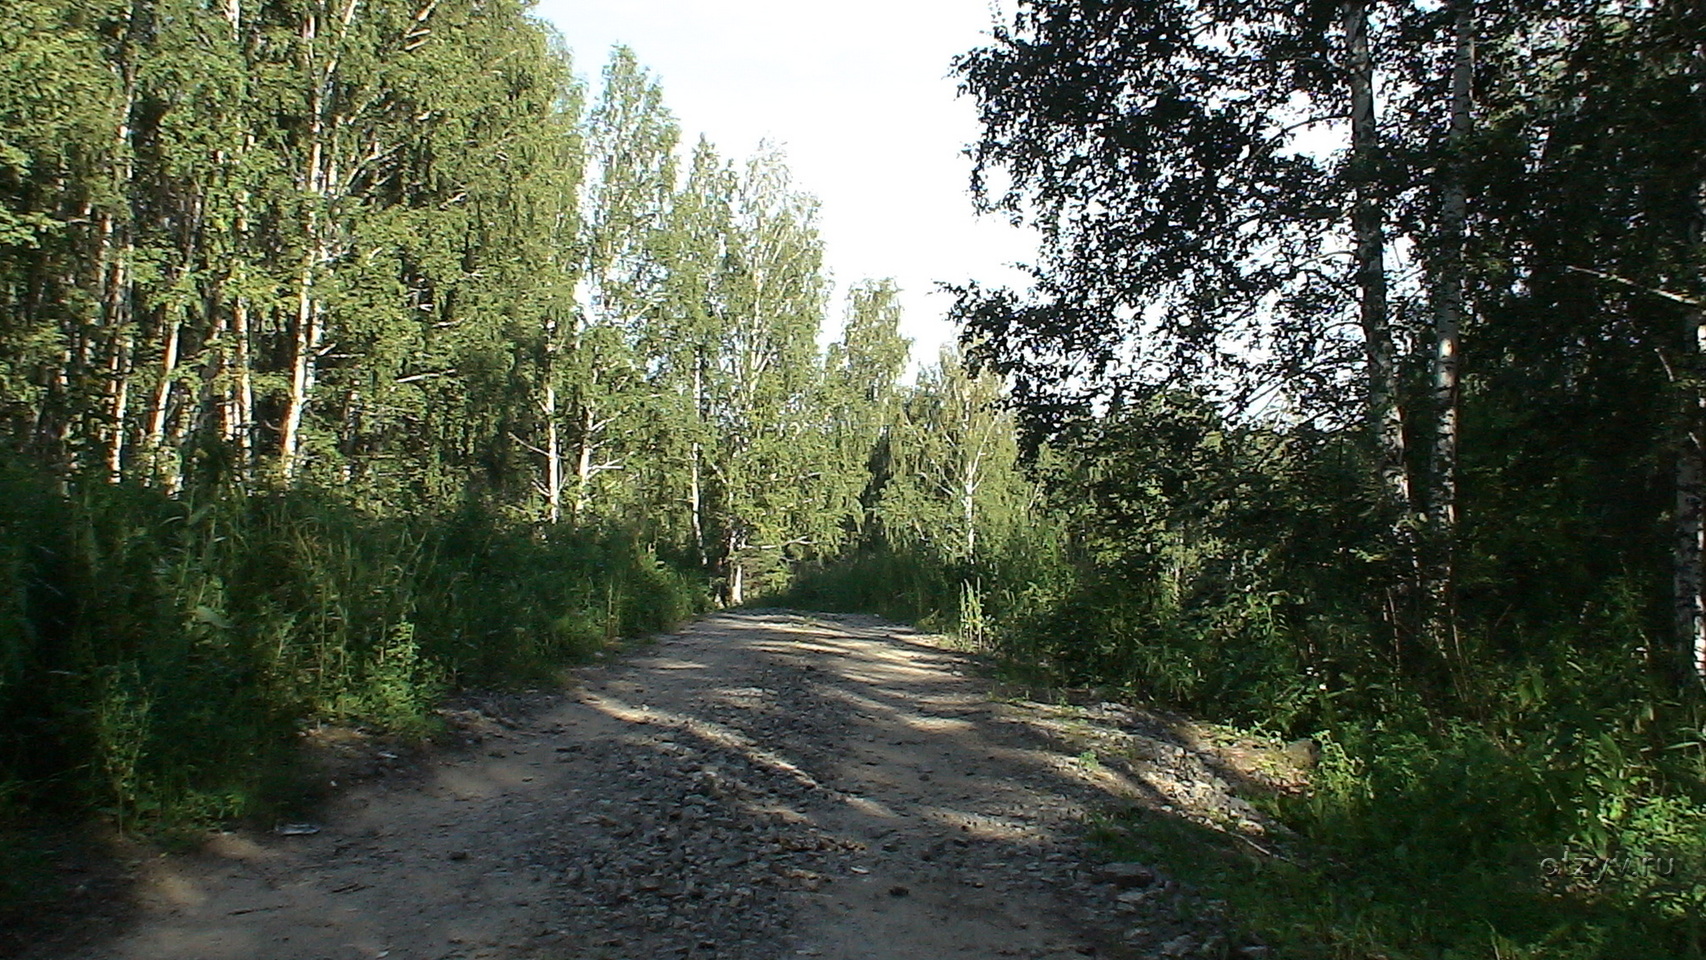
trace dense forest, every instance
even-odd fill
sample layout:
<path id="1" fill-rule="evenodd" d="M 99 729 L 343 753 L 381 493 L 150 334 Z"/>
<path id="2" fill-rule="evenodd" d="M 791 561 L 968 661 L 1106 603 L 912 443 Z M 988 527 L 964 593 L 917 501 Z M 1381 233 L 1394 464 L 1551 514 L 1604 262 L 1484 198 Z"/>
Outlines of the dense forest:
<path id="1" fill-rule="evenodd" d="M 288 796 L 291 747 L 304 725 L 328 721 L 423 736 L 447 689 L 546 676 L 558 665 L 719 605 L 759 600 L 885 613 L 955 632 L 1025 684 L 1089 687 L 1320 745 L 1312 790 L 1270 804 L 1302 839 L 1292 854 L 1205 862 L 1200 877 L 1291 957 L 1690 957 L 1706 945 L 1706 13 L 1690 2 L 1029 0 L 951 68 L 983 120 L 970 182 L 978 208 L 1039 230 L 1029 290 L 955 287 L 962 342 L 911 377 L 894 284 L 861 279 L 833 304 L 812 199 L 773 151 L 737 161 L 684 139 L 656 80 L 623 48 L 591 83 L 520 0 L 14 0 L 0 9 L 0 818 L 0 876 L 28 877 L 26 828 L 52 810 L 162 833 L 272 810 Z"/>

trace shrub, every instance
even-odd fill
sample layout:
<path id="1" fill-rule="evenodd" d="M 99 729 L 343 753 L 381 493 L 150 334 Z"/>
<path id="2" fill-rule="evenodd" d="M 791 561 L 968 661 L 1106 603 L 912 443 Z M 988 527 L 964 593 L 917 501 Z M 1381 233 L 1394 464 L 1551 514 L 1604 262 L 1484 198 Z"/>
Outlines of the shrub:
<path id="1" fill-rule="evenodd" d="M 28 809 L 103 810 L 127 828 L 164 827 L 263 810 L 302 720 L 331 720 L 413 737 L 431 733 L 436 700 L 453 684 L 500 683 L 541 676 L 616 639 L 664 629 L 703 608 L 704 584 L 661 563 L 623 529 L 536 529 L 469 506 L 447 516 L 388 517 L 364 512 L 337 493 L 307 490 L 240 496 L 233 491 L 205 492 L 180 501 L 135 486 L 92 484 L 62 493 L 26 473 L 0 476 L 0 782 Z"/>

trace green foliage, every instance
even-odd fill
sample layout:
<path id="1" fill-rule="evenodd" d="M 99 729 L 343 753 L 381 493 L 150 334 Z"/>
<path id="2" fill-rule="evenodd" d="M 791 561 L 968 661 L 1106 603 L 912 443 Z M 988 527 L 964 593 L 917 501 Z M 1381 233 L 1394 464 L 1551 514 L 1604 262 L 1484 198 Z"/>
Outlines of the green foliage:
<path id="1" fill-rule="evenodd" d="M 7 673 L 0 687 L 0 776 L 26 803 L 49 798 L 106 811 L 127 828 L 156 828 L 256 812 L 277 799 L 264 794 L 273 771 L 287 764 L 299 723 L 324 719 L 417 738 L 435 730 L 437 702 L 451 684 L 498 683 L 539 675 L 624 637 L 665 629 L 701 609 L 704 585 L 663 565 L 620 529 L 540 532 L 471 509 L 446 517 L 378 518 L 325 491 L 184 502 L 127 486 L 91 485 L 64 498 L 30 477 L 11 476 L 0 509 L 0 541 L 14 561 L 7 586 L 23 628 L 5 633 Z"/>
<path id="2" fill-rule="evenodd" d="M 924 378 L 905 411 L 927 427 L 888 462 L 881 528 L 841 563 L 805 572 L 795 597 L 917 618 L 984 638 L 1012 669 L 1046 681 L 1097 685 L 1217 718 L 1318 738 L 1324 755 L 1307 795 L 1273 799 L 1272 812 L 1307 837 L 1284 859 L 1257 856 L 1186 822 L 1144 814 L 1120 834 L 1222 893 L 1288 957 L 1701 957 L 1706 797 L 1700 680 L 1706 665 L 1683 662 L 1696 637 L 1703 262 L 1701 10 L 1692 4 L 1283 5 L 1022 0 L 986 45 L 956 62 L 984 120 L 974 184 L 979 202 L 1035 224 L 1043 241 L 1028 293 L 962 288 L 957 312 L 974 358 L 1002 373 L 1035 453 L 1014 540 L 970 538 L 945 497 L 977 434 L 948 413 L 954 385 Z"/>
<path id="3" fill-rule="evenodd" d="M 1237 915 L 1292 957 L 1519 957 L 1700 956 L 1700 861 L 1706 801 L 1697 710 L 1671 700 L 1628 645 L 1651 629 L 1650 609 L 1628 577 L 1612 577 L 1573 598 L 1571 620 L 1536 631 L 1549 598 L 1463 639 L 1474 669 L 1454 687 L 1442 683 L 1437 661 L 1389 628 L 1367 599 L 1380 596 L 1383 565 L 1358 451 L 1332 436 L 1234 423 L 1190 396 L 1160 394 L 1078 428 L 1039 452 L 1029 470 L 1048 490 L 1002 540 L 986 542 L 968 561 L 904 537 L 879 541 L 839 563 L 801 572 L 791 602 L 877 611 L 984 638 L 1010 671 L 1035 681 L 1099 686 L 1216 718 L 1318 738 L 1324 751 L 1307 796 L 1272 798 L 1270 811 L 1309 840 L 1286 848 L 1296 863 L 1262 857 L 1219 833 L 1154 814 L 1136 814 L 1109 838 L 1133 855 L 1156 856 L 1235 905 Z M 1572 507 L 1531 500 L 1529 517 L 1552 509 L 1560 526 Z M 1593 864 L 1592 883 L 1562 875 Z"/>
<path id="4" fill-rule="evenodd" d="M 877 547 L 821 566 L 801 565 L 795 569 L 795 578 L 779 602 L 807 609 L 872 612 L 899 620 L 928 624 L 941 624 L 958 586 L 950 570 L 944 565 L 920 553 Z"/>
<path id="5" fill-rule="evenodd" d="M 414 639 L 413 623 L 404 622 L 395 625 L 388 636 L 376 646 L 360 673 L 350 684 L 350 691 L 340 695 L 331 706 L 332 713 L 357 722 L 367 722 L 379 728 L 415 737 L 423 736 L 433 731 L 432 711 L 445 690 L 441 669 L 425 658 Z"/>
<path id="6" fill-rule="evenodd" d="M 1094 836 L 1116 857 L 1158 860 L 1208 896 L 1228 901 L 1238 922 L 1285 957 L 1347 959 L 1377 956 L 1401 960 L 1520 957 L 1577 960 L 1635 957 L 1698 957 L 1705 950 L 1699 920 L 1700 806 L 1678 801 L 1629 822 L 1613 846 L 1600 853 L 1564 841 L 1572 833 L 1570 803 L 1560 792 L 1579 769 L 1563 757 L 1547 763 L 1525 748 L 1495 742 L 1470 726 L 1431 733 L 1376 728 L 1346 731 L 1346 740 L 1321 735 L 1321 758 L 1307 795 L 1270 798 L 1265 805 L 1303 831 L 1308 842 L 1269 837 L 1260 851 L 1217 830 L 1159 811 L 1131 808 L 1100 824 Z"/>

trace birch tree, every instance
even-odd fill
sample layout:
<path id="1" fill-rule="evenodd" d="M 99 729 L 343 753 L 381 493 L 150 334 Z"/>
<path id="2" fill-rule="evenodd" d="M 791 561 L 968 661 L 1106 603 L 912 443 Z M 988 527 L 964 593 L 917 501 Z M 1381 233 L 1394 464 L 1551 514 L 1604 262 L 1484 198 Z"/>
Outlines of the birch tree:
<path id="1" fill-rule="evenodd" d="M 99 460 L 95 440 L 98 349 L 103 311 L 99 249 L 123 198 L 113 185 L 122 101 L 109 63 L 112 8 L 101 8 L 92 18 L 54 1 L 24 0 L 0 8 L 0 257 L 0 275 L 4 280 L 4 378 L 8 426 L 15 444 L 65 476 L 91 467 Z"/>
<path id="2" fill-rule="evenodd" d="M 1384 155 L 1376 103 L 1377 78 L 1370 46 L 1369 0 L 1347 0 L 1343 6 L 1344 71 L 1347 81 L 1350 121 L 1350 142 L 1346 165 L 1346 180 L 1351 189 L 1351 223 L 1355 285 L 1359 294 L 1357 308 L 1364 346 L 1368 431 L 1375 450 L 1376 469 L 1393 514 L 1404 528 L 1414 499 L 1406 461 L 1404 418 L 1399 396 L 1390 311 L 1387 266 L 1385 183 L 1381 171 Z M 1407 539 L 1401 529 L 1399 539 Z"/>
<path id="3" fill-rule="evenodd" d="M 616 440 L 621 422 L 638 414 L 643 370 L 634 350 L 661 272 L 652 247 L 665 224 L 675 186 L 675 149 L 680 132 L 663 103 L 661 90 L 626 48 L 616 48 L 605 70 L 602 91 L 588 118 L 584 192 L 579 201 L 578 274 L 573 314 L 547 331 L 543 408 L 547 427 L 544 449 L 552 514 L 556 516 L 563 486 L 570 487 L 568 515 L 579 518 L 591 507 L 598 477 L 624 468 L 627 452 Z"/>
<path id="4" fill-rule="evenodd" d="M 908 395 L 895 430 L 893 479 L 884 493 L 880 513 L 890 537 L 901 535 L 947 559 L 968 563 L 977 557 L 992 517 L 1011 516 L 1025 497 L 1015 488 L 1017 456 L 1016 427 L 1012 414 L 1003 410 L 1001 381 L 992 374 L 971 375 L 956 350 L 945 349 L 936 364 L 922 371 Z"/>
<path id="5" fill-rule="evenodd" d="M 790 549 L 813 546 L 834 532 L 841 518 L 821 508 L 825 438 L 811 405 L 822 373 L 815 339 L 823 318 L 825 287 L 815 201 L 795 190 L 778 155 L 764 152 L 747 163 L 735 187 L 725 256 L 716 281 L 723 317 L 716 331 L 716 353 L 708 367 L 708 416 L 717 440 L 706 461 L 714 488 L 713 530 L 709 532 L 727 603 L 742 603 L 750 571 L 774 568 Z"/>
<path id="6" fill-rule="evenodd" d="M 687 176 L 670 209 L 668 229 L 657 238 L 656 250 L 665 268 L 660 297 L 643 351 L 653 359 L 650 413 L 656 451 L 651 503 L 659 515 L 680 518 L 677 535 L 693 565 L 704 568 L 711 557 L 710 531 L 709 457 L 718 443 L 713 418 L 713 390 L 722 353 L 722 333 L 729 316 L 724 279 L 735 241 L 732 217 L 738 175 L 706 139 L 700 139 L 693 152 Z"/>
<path id="7" fill-rule="evenodd" d="M 901 412 L 899 381 L 910 355 L 911 341 L 900 335 L 901 308 L 898 289 L 891 280 L 857 282 L 847 293 L 841 339 L 830 346 L 825 364 L 824 396 L 820 402 L 829 423 L 831 449 L 834 453 L 837 511 L 847 516 L 854 535 L 869 531 L 875 518 L 875 510 L 890 475 L 895 433 Z"/>
<path id="8" fill-rule="evenodd" d="M 1428 261 L 1432 276 L 1433 349 L 1431 364 L 1433 430 L 1426 502 L 1427 521 L 1423 546 L 1425 629 L 1434 647 L 1461 659 L 1454 608 L 1454 586 L 1458 529 L 1459 416 L 1462 342 L 1461 331 L 1466 311 L 1465 247 L 1468 216 L 1468 164 L 1473 122 L 1473 86 L 1476 39 L 1476 5 L 1474 0 L 1456 0 L 1450 7 L 1451 40 L 1446 129 L 1438 195 L 1438 226 Z"/>

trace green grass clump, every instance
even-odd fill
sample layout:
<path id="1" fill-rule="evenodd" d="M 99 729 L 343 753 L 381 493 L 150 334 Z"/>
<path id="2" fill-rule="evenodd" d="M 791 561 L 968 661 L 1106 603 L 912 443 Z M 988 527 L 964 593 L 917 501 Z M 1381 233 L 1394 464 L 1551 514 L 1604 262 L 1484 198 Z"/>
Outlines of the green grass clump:
<path id="1" fill-rule="evenodd" d="M 1548 764 L 1465 726 L 1433 733 L 1369 730 L 1345 743 L 1323 733 L 1323 753 L 1309 792 L 1265 798 L 1266 811 L 1302 834 L 1290 841 L 1266 838 L 1256 845 L 1209 826 L 1143 807 L 1124 810 L 1098 824 L 1092 835 L 1110 857 L 1159 862 L 1208 898 L 1225 900 L 1249 935 L 1274 947 L 1276 956 L 1314 960 L 1394 960 L 1695 958 L 1706 954 L 1702 917 L 1706 912 L 1706 806 L 1681 799 L 1642 799 L 1652 785 L 1630 781 L 1617 785 L 1573 762 Z M 1578 792 L 1588 780 L 1609 791 L 1590 803 Z"/>

